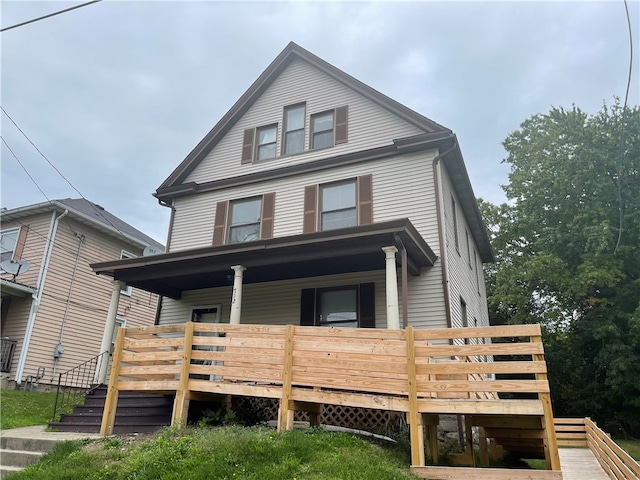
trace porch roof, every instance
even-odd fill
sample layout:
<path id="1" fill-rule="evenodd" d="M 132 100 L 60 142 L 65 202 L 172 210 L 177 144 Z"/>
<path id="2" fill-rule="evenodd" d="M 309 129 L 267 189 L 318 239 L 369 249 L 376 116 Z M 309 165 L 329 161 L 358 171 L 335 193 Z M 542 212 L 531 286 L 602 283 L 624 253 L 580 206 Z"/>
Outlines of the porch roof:
<path id="1" fill-rule="evenodd" d="M 407 218 L 355 227 L 220 246 L 199 248 L 150 256 L 96 263 L 91 265 L 94 272 L 110 276 L 138 288 L 172 298 L 179 299 L 183 291 L 231 285 L 231 266 L 240 264 L 248 268 L 244 275 L 244 283 L 254 283 L 361 271 L 380 270 L 385 269 L 385 255 L 380 248 L 391 245 L 406 249 L 408 273 L 415 276 L 420 275 L 420 268 L 433 265 L 437 256 Z"/>

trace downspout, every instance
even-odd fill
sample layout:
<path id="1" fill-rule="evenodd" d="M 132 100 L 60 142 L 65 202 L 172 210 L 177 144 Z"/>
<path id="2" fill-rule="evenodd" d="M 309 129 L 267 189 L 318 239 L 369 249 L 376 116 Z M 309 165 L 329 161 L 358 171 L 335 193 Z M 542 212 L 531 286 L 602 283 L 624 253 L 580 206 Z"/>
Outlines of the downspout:
<path id="1" fill-rule="evenodd" d="M 165 251 L 167 254 L 170 250 L 170 245 L 173 227 L 176 208 L 173 204 L 173 199 L 171 205 L 168 204 L 160 200 L 158 200 L 159 205 L 166 207 L 171 209 L 170 219 L 165 247 Z M 163 296 L 159 296 L 154 321 L 154 325 L 159 325 L 163 302 Z"/>
<path id="2" fill-rule="evenodd" d="M 33 297 L 24 338 L 16 372 L 15 379 L 16 383 L 20 385 L 26 361 L 31 335 L 40 303 L 53 248 L 58 225 L 60 220 L 70 212 L 66 208 L 63 213 L 57 217 L 55 209 L 52 215 L 52 221 L 47 238 L 41 266 L 36 285 L 36 292 Z"/>
<path id="3" fill-rule="evenodd" d="M 85 236 L 76 234 L 75 235 L 78 239 L 79 242 L 73 271 L 69 287 L 66 303 L 60 329 L 60 333 L 58 345 L 62 346 L 64 334 L 64 329 L 66 322 L 76 277 L 79 260 L 82 247 L 85 241 Z M 53 370 L 52 375 L 52 382 L 55 378 L 56 368 L 60 358 L 59 356 L 54 356 Z"/>
<path id="4" fill-rule="evenodd" d="M 444 296 L 446 319 L 448 328 L 452 328 L 451 315 L 450 295 L 446 255 L 446 250 L 444 240 L 444 231 L 445 221 L 443 205 L 443 199 L 441 199 L 442 191 L 441 175 L 439 175 L 439 171 L 441 164 L 440 160 L 445 156 L 454 150 L 457 146 L 457 140 L 454 140 L 453 146 L 449 149 L 442 153 L 437 155 L 433 160 L 432 167 L 434 179 L 434 185 L 436 200 L 437 221 L 438 229 L 442 281 L 444 292 Z"/>

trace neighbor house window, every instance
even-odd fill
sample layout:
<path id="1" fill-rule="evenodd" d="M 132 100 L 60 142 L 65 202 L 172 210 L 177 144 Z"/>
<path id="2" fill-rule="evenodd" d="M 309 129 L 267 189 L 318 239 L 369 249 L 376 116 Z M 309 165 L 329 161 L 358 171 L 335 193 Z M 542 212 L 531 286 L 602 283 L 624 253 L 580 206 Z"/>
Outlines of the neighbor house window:
<path id="1" fill-rule="evenodd" d="M 257 151 L 257 160 L 269 159 L 277 157 L 276 156 L 277 125 L 276 124 L 257 129 L 257 140 L 258 144 Z"/>
<path id="2" fill-rule="evenodd" d="M 467 305 L 465 301 L 461 298 L 460 299 L 461 313 L 462 327 L 466 329 L 469 325 L 468 324 L 468 320 Z M 470 339 L 465 337 L 464 341 L 465 345 L 470 343 Z"/>
<path id="3" fill-rule="evenodd" d="M 465 227 L 465 231 L 466 251 L 467 251 L 468 263 L 469 267 L 471 267 L 471 254 L 469 236 L 468 230 Z"/>
<path id="4" fill-rule="evenodd" d="M 317 149 L 326 147 L 330 147 L 334 145 L 334 110 L 321 113 L 311 116 L 311 149 Z"/>
<path id="5" fill-rule="evenodd" d="M 15 228 L 9 229 L 0 232 L 0 261 L 11 260 L 14 256 L 20 230 L 19 228 Z"/>
<path id="6" fill-rule="evenodd" d="M 320 186 L 320 230 L 329 230 L 354 226 L 358 224 L 357 217 L 356 194 L 356 179 L 350 181 L 330 184 Z"/>
<path id="7" fill-rule="evenodd" d="M 132 292 L 132 287 L 129 285 L 125 284 L 121 289 L 121 293 L 128 296 L 131 296 Z M 132 253 L 122 250 L 121 253 L 121 259 L 134 258 L 137 256 Z"/>
<path id="8" fill-rule="evenodd" d="M 114 329 L 112 335 L 112 337 L 110 353 L 113 353 L 116 340 L 117 334 L 119 328 L 125 328 L 126 326 L 126 319 L 121 317 L 116 317 L 115 322 Z"/>
<path id="9" fill-rule="evenodd" d="M 290 155 L 302 152 L 304 149 L 305 127 L 305 104 L 300 104 L 285 108 L 283 122 L 283 145 L 282 147 L 283 155 Z"/>
<path id="10" fill-rule="evenodd" d="M 262 197 L 255 197 L 255 198 L 239 200 L 230 202 L 230 215 L 229 224 L 228 243 L 238 243 L 256 240 L 260 239 L 260 227 L 261 215 Z"/>

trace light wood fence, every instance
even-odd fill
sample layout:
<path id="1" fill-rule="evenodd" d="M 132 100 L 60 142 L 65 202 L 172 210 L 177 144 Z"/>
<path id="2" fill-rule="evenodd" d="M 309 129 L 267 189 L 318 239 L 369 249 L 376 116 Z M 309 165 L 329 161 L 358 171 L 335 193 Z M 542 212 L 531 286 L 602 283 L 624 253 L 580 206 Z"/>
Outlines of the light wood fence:
<path id="1" fill-rule="evenodd" d="M 625 451 L 603 431 L 590 418 L 556 418 L 554 422 L 559 446 L 578 447 L 587 447 L 591 450 L 603 469 L 612 480 L 637 480 L 640 476 L 640 465 Z"/>
<path id="2" fill-rule="evenodd" d="M 462 414 L 470 419 L 536 417 L 539 432 L 533 439 L 544 452 L 549 470 L 560 469 L 539 325 L 427 330 L 346 329 L 296 326 L 206 324 L 189 322 L 177 325 L 119 329 L 114 350 L 111 375 L 101 433 L 108 436 L 113 430 L 118 390 L 138 390 L 176 394 L 172 424 L 180 424 L 185 421 L 190 400 L 215 396 L 241 395 L 279 399 L 278 429 L 292 429 L 294 411 L 308 411 L 314 416 L 324 404 L 380 409 L 407 413 L 412 445 L 412 465 L 418 469 L 425 465 L 424 426 L 428 425 L 427 438 L 431 450 L 438 440 L 430 417 L 442 414 Z M 505 361 L 482 361 L 504 355 Z M 496 379 L 496 375 L 509 374 L 509 380 Z"/>

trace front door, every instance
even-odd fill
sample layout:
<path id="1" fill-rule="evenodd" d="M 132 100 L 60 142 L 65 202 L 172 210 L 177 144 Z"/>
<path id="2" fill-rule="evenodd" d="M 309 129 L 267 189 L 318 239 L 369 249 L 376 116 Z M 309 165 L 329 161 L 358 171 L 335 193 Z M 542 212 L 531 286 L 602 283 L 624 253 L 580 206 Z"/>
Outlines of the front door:
<path id="1" fill-rule="evenodd" d="M 191 321 L 195 323 L 220 323 L 220 306 L 204 306 L 202 307 L 192 307 Z M 220 347 L 210 346 L 194 346 L 193 350 L 199 350 L 218 351 Z M 208 365 L 217 365 L 217 362 L 207 360 L 203 361 L 199 360 L 195 360 L 191 363 L 198 363 Z M 195 335 L 208 336 L 219 336 L 219 334 L 215 332 L 197 333 Z M 206 378 L 212 381 L 218 381 L 222 379 L 219 376 L 211 375 Z"/>

